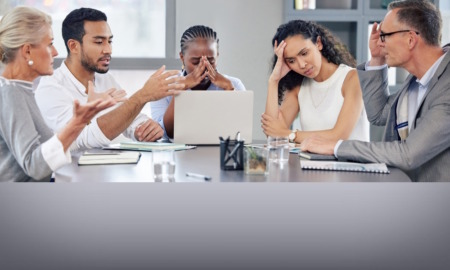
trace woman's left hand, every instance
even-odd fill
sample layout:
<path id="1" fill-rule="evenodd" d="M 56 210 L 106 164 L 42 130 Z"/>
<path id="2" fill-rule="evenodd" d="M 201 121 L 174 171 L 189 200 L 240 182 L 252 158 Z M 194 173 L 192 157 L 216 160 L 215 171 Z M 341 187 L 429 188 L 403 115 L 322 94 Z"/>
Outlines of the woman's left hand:
<path id="1" fill-rule="evenodd" d="M 291 131 L 290 130 L 287 125 L 281 112 L 279 112 L 278 117 L 279 118 L 275 118 L 267 114 L 262 114 L 261 121 L 261 126 L 266 136 L 288 136 Z"/>
<path id="2" fill-rule="evenodd" d="M 229 80 L 217 71 L 211 64 L 207 59 L 206 57 L 202 57 L 202 58 L 205 63 L 207 71 L 206 72 L 208 77 L 210 81 L 219 87 L 225 90 L 234 90 L 234 88 L 230 80 Z"/>

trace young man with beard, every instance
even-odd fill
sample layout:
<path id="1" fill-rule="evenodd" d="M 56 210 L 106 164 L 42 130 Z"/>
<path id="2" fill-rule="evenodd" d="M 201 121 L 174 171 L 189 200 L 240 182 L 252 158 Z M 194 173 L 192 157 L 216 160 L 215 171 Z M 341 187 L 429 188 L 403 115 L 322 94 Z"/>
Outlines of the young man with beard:
<path id="1" fill-rule="evenodd" d="M 122 134 L 129 138 L 140 141 L 155 141 L 163 136 L 164 132 L 160 125 L 140 112 L 147 102 L 157 100 L 174 94 L 178 90 L 184 88 L 184 84 L 180 84 L 180 78 L 168 78 L 178 74 L 178 71 L 164 71 L 164 65 L 150 77 L 141 89 L 127 99 L 125 92 L 108 72 L 111 57 L 113 36 L 104 13 L 95 9 L 85 8 L 80 8 L 69 13 L 63 22 L 62 31 L 63 37 L 68 53 L 68 57 L 54 73 L 54 75 L 41 78 L 36 91 L 36 100 L 47 124 L 54 132 L 61 130 L 73 115 L 73 100 L 79 100 L 81 104 L 88 102 L 87 88 L 89 80 L 94 83 L 97 94 L 95 98 L 111 96 L 118 101 L 120 101 L 118 105 L 100 115 L 87 125 L 72 146 L 70 150 L 84 149 L 108 145 L 113 139 Z"/>

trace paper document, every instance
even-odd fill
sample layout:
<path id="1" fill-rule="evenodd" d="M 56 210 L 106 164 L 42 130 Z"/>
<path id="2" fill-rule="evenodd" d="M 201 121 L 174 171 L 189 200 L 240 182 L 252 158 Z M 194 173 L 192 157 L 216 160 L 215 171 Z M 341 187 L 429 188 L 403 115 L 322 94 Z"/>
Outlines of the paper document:
<path id="1" fill-rule="evenodd" d="M 118 144 L 112 144 L 106 147 L 103 148 L 106 149 L 112 149 L 131 150 L 144 151 L 175 150 L 173 151 L 192 149 L 196 146 L 192 146 L 183 144 L 172 143 L 154 142 L 137 142 L 131 141 L 129 142 L 122 142 Z"/>
<path id="2" fill-rule="evenodd" d="M 111 152 L 106 151 L 102 152 L 98 151 L 93 152 L 91 151 L 85 151 L 78 161 L 78 165 L 89 165 L 112 164 L 135 164 L 139 161 L 141 154 L 140 152 L 131 152 L 109 151 Z"/>

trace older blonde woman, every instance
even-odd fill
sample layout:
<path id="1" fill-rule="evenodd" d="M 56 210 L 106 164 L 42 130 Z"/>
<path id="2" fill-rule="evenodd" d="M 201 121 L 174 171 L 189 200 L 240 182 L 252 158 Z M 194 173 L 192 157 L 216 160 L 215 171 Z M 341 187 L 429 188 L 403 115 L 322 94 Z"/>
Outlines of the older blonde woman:
<path id="1" fill-rule="evenodd" d="M 82 106 L 76 100 L 74 104 L 74 116 L 58 134 L 54 134 L 46 125 L 36 104 L 32 87 L 33 80 L 42 75 L 51 75 L 53 71 L 53 58 L 58 54 L 53 45 L 53 35 L 51 27 L 51 18 L 46 14 L 34 8 L 28 7 L 17 7 L 6 14 L 0 22 L 0 59 L 5 66 L 0 78 L 0 181 L 50 181 L 52 172 L 72 160 L 68 151 L 71 144 L 82 130 L 98 112 L 115 104 L 112 98 L 99 99 Z M 89 93 L 94 94 L 93 86 L 91 82 Z"/>

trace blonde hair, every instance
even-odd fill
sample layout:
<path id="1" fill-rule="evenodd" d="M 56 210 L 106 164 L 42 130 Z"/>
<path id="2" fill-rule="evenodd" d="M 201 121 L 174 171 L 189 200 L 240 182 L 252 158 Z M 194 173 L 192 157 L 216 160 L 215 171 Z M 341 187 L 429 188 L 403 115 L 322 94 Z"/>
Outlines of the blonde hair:
<path id="1" fill-rule="evenodd" d="M 0 22 L 0 59 L 2 63 L 7 64 L 15 59 L 18 49 L 25 44 L 30 44 L 35 45 L 40 43 L 45 34 L 46 26 L 52 25 L 52 20 L 50 16 L 43 12 L 35 8 L 24 6 L 18 6 L 4 15 Z"/>

